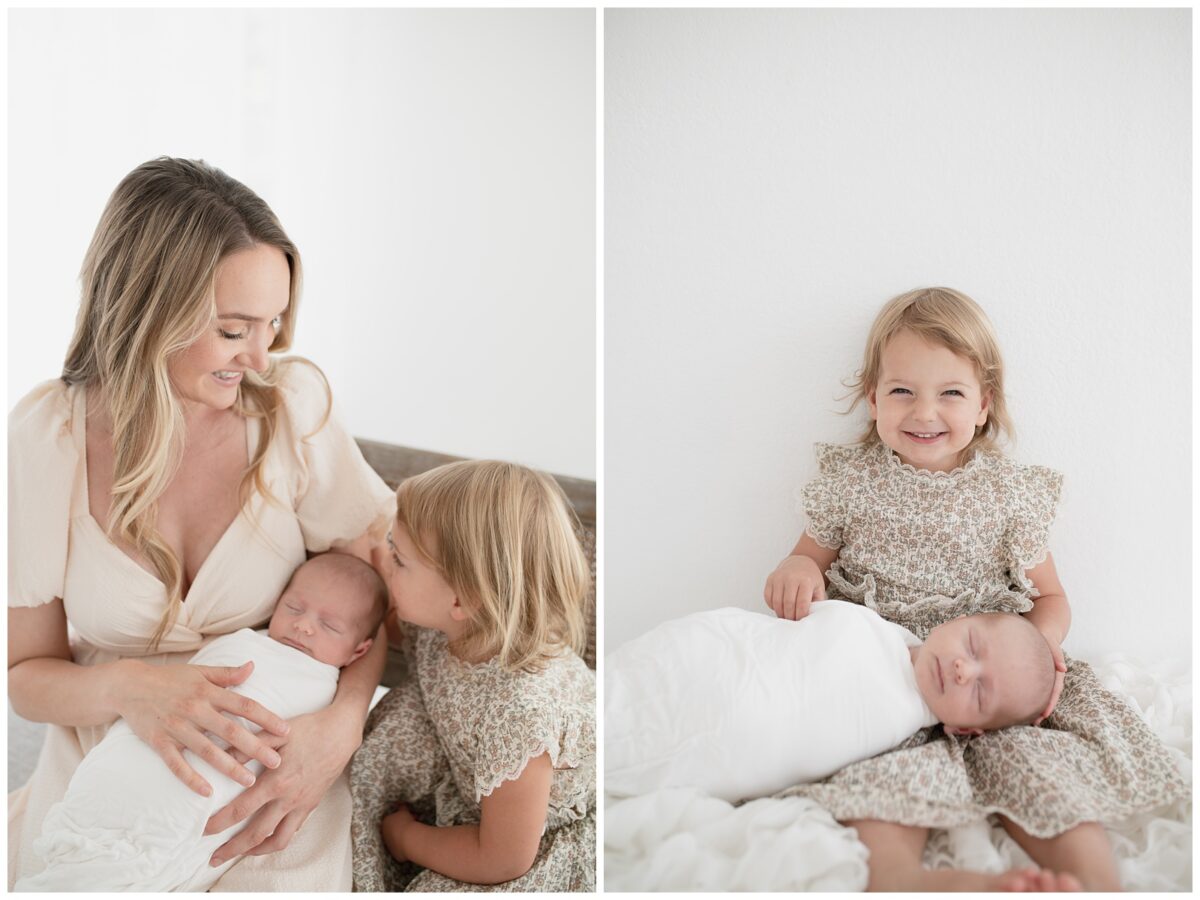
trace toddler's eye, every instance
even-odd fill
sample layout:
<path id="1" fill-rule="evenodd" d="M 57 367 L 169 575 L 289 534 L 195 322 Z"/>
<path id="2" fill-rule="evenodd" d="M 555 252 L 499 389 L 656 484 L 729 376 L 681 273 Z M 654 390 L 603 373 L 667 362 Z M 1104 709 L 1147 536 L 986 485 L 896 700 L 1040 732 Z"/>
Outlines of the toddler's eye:
<path id="1" fill-rule="evenodd" d="M 332 625 L 328 623 L 322 622 L 323 626 L 327 629 L 336 634 L 341 634 L 340 630 Z"/>
<path id="2" fill-rule="evenodd" d="M 907 390 L 909 389 L 901 388 L 893 388 L 890 392 L 890 394 L 907 394 L 911 392 Z"/>
<path id="3" fill-rule="evenodd" d="M 951 389 L 944 392 L 947 394 L 961 397 L 963 395 L 961 391 L 957 389 Z"/>

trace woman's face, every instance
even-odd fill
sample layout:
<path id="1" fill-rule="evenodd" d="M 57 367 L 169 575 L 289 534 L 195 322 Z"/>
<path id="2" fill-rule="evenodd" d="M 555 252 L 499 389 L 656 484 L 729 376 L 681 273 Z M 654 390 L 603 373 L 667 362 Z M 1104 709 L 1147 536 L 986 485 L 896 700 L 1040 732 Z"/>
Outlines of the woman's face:
<path id="1" fill-rule="evenodd" d="M 204 335 L 168 362 L 168 369 L 174 389 L 182 399 L 213 409 L 228 409 L 235 403 L 239 384 L 247 370 L 264 371 L 267 367 L 267 352 L 274 339 L 289 302 L 290 272 L 285 254 L 274 246 L 259 244 L 254 247 L 234 252 L 219 263 L 215 279 L 216 318 Z"/>

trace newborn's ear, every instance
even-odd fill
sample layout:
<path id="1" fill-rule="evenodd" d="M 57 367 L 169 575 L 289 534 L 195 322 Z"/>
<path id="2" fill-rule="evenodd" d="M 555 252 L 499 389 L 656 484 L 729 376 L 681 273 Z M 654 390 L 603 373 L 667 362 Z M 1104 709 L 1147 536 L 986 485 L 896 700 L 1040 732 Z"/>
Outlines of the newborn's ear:
<path id="1" fill-rule="evenodd" d="M 961 728 L 953 726 L 944 725 L 944 731 L 949 734 L 961 737 L 966 737 L 979 736 L 983 734 L 983 730 L 978 728 Z"/>
<path id="2" fill-rule="evenodd" d="M 373 644 L 373 639 L 369 637 L 358 644 L 346 664 L 347 666 L 367 653 Z"/>

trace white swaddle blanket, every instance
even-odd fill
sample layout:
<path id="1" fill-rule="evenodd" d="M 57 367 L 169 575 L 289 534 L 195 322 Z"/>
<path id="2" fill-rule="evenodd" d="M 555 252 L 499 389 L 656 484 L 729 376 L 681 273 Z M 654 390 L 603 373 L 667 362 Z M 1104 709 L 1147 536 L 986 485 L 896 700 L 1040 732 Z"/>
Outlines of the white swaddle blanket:
<path id="1" fill-rule="evenodd" d="M 206 890 L 235 860 L 215 869 L 207 864 L 212 853 L 248 823 L 248 819 L 219 834 L 204 837 L 202 832 L 209 817 L 246 789 L 186 749 L 185 759 L 213 788 L 212 797 L 201 797 L 178 780 L 154 751 L 131 731 L 125 720 L 118 720 L 75 770 L 63 801 L 50 808 L 33 850 L 47 862 L 44 871 L 16 883 L 15 890 L 44 891 L 135 891 Z M 319 710 L 333 701 L 340 670 L 252 630 L 244 629 L 214 640 L 191 657 L 190 663 L 215 666 L 238 666 L 252 659 L 255 667 L 246 682 L 230 690 L 249 697 L 285 719 Z M 245 766 L 257 776 L 264 766 L 253 760 Z M 260 730 L 253 723 L 237 720 L 252 731 Z"/>
<path id="2" fill-rule="evenodd" d="M 832 600 L 814 603 L 807 618 L 794 622 L 733 607 L 705 612 L 666 622 L 616 649 L 605 660 L 605 793 L 615 797 L 640 795 L 668 787 L 693 787 L 730 802 L 769 795 L 795 784 L 819 780 L 849 764 L 892 748 L 918 729 L 938 722 L 920 696 L 908 648 L 922 643 L 915 635 L 862 606 Z"/>

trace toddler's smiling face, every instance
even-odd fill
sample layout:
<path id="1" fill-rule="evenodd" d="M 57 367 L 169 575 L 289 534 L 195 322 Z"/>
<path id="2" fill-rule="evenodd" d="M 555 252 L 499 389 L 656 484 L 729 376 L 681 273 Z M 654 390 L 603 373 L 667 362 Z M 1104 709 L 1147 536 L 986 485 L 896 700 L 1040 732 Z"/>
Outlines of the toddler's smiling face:
<path id="1" fill-rule="evenodd" d="M 960 465 L 961 454 L 987 419 L 989 397 L 982 392 L 975 364 L 944 346 L 932 343 L 908 330 L 902 330 L 889 340 L 882 350 L 879 382 L 867 395 L 870 412 L 882 441 L 898 455 L 902 462 L 927 471 L 949 471 Z"/>

